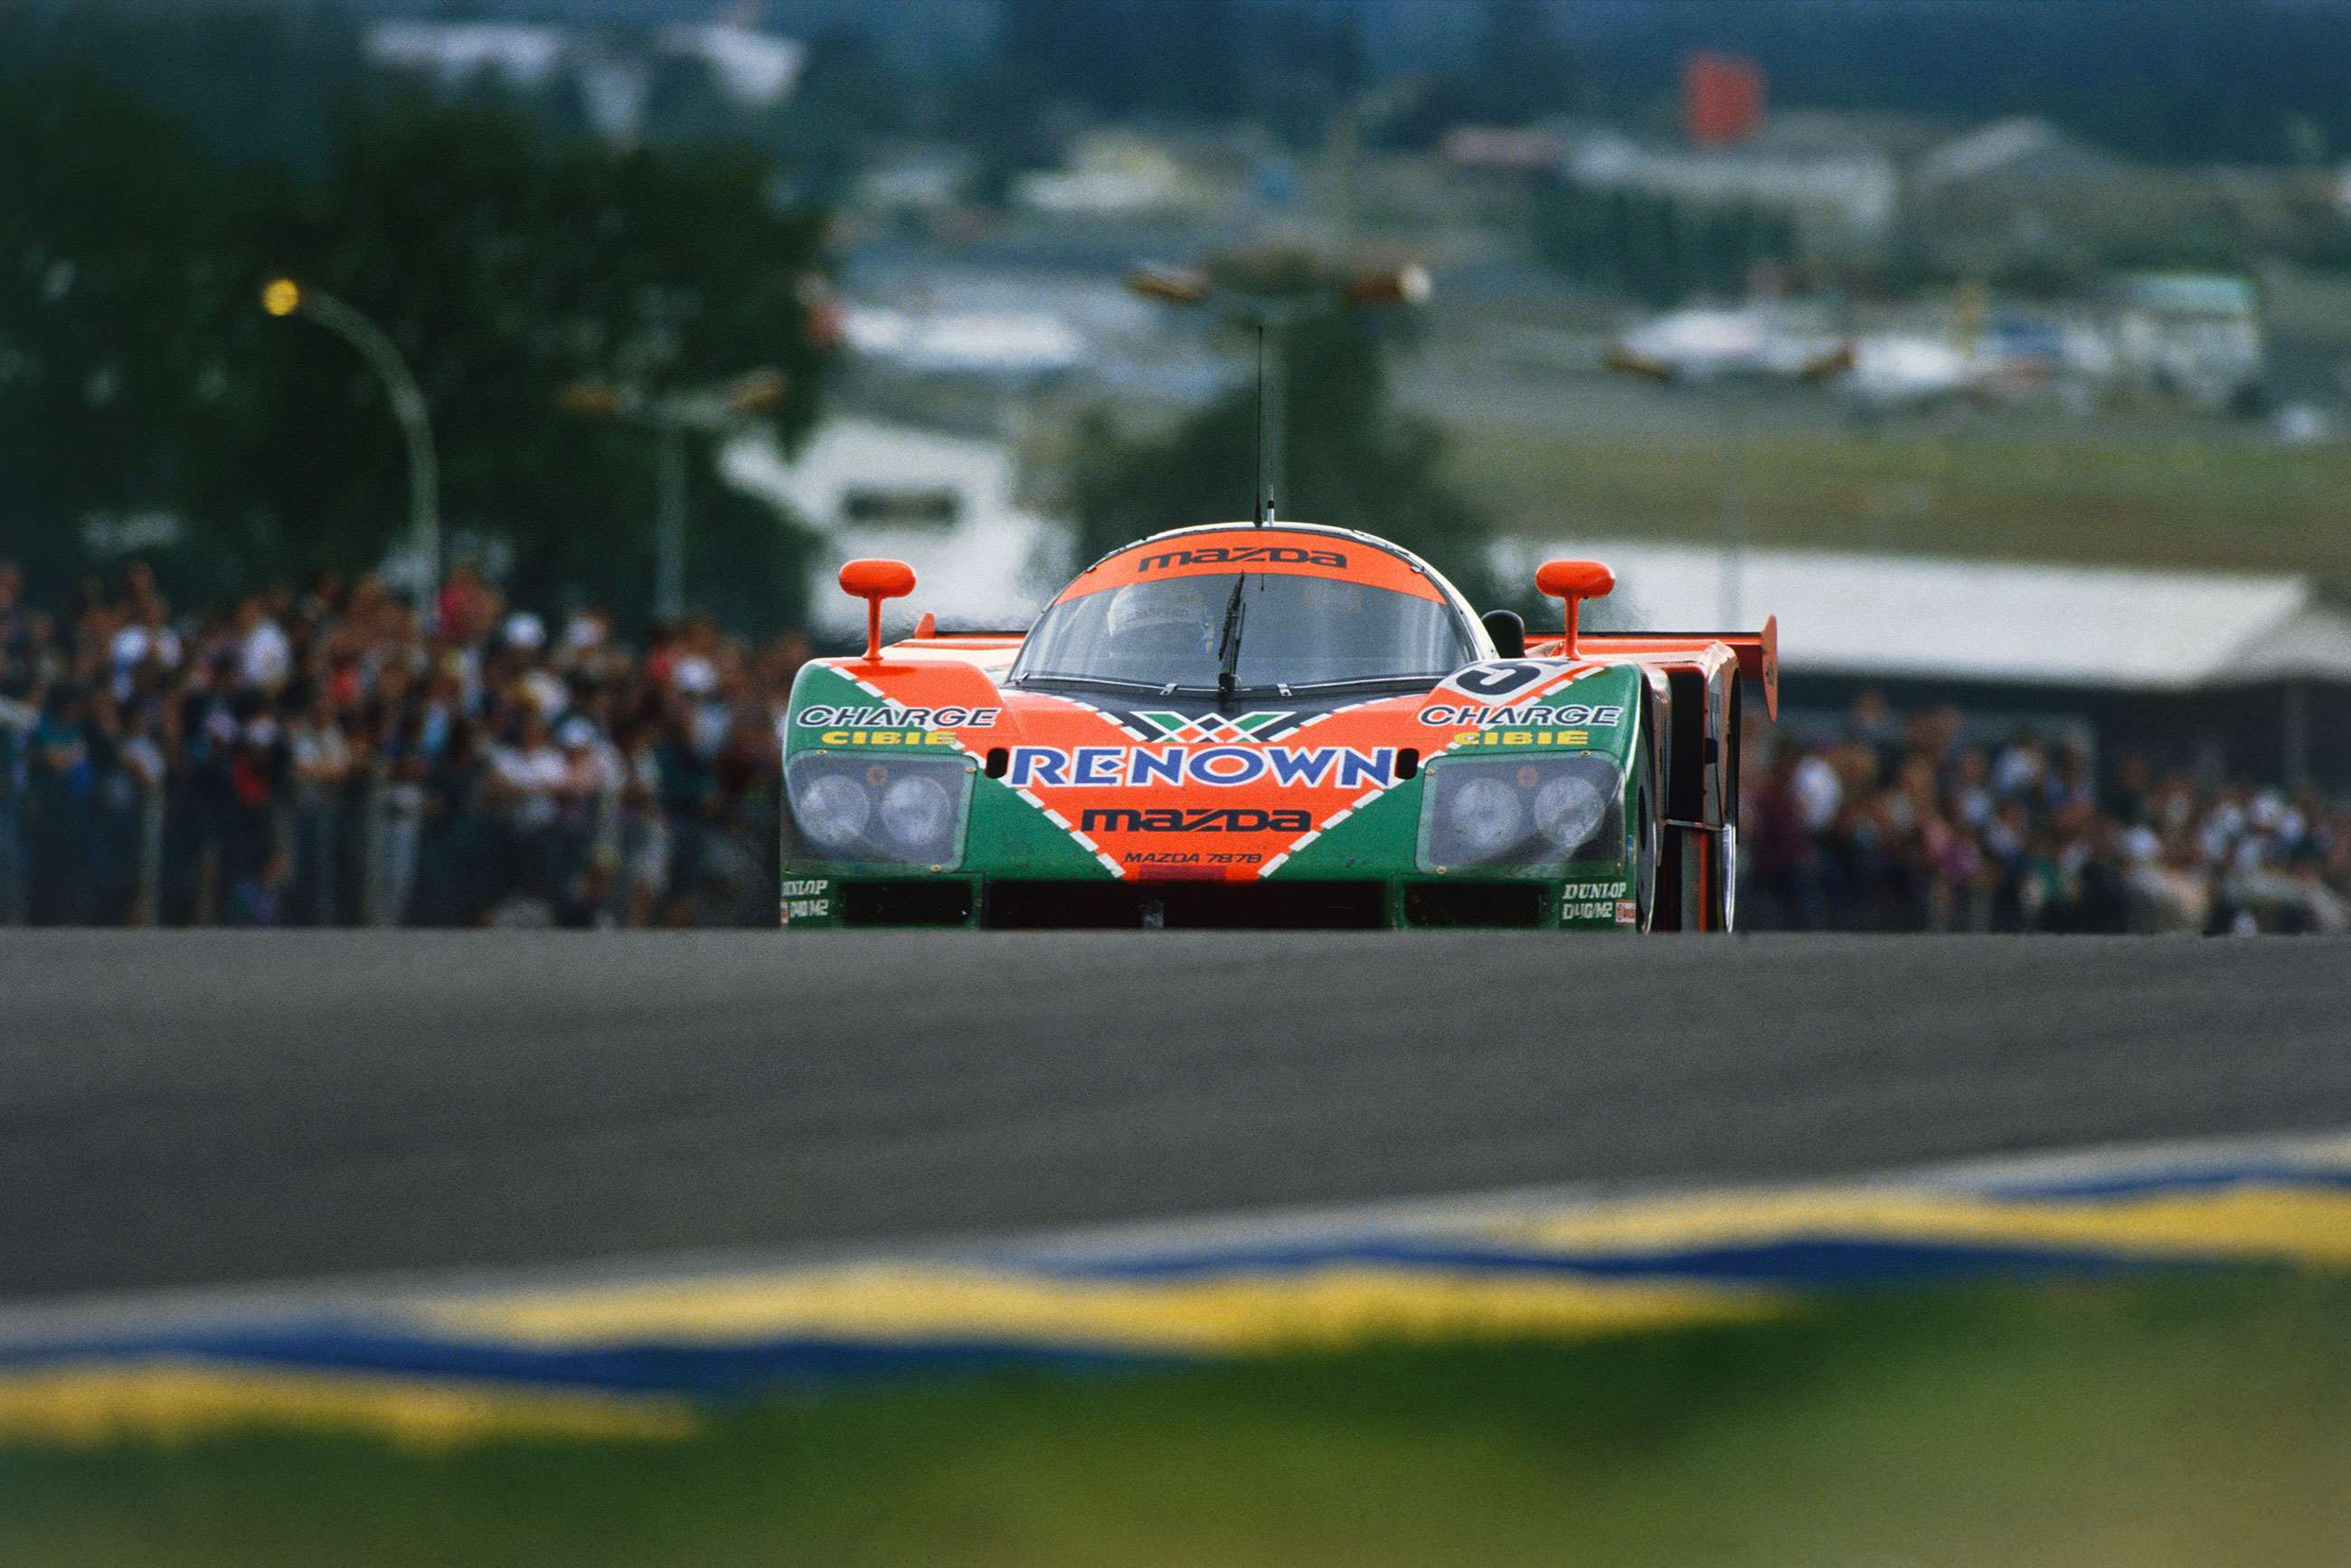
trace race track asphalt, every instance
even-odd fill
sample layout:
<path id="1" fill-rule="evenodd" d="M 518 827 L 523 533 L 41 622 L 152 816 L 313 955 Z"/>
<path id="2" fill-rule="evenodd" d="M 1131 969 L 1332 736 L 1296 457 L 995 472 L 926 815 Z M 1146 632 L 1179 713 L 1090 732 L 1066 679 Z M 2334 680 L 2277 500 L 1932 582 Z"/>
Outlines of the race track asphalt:
<path id="1" fill-rule="evenodd" d="M 1642 1183 L 1837 1174 L 1980 1154 L 2123 1141 L 2351 1127 L 2351 944 L 2314 940 L 1808 938 L 1652 941 L 1440 935 L 141 934 L 0 932 L 0 1302 L 136 1288 L 528 1265 L 690 1249 L 791 1249 L 1566 1182 Z"/>

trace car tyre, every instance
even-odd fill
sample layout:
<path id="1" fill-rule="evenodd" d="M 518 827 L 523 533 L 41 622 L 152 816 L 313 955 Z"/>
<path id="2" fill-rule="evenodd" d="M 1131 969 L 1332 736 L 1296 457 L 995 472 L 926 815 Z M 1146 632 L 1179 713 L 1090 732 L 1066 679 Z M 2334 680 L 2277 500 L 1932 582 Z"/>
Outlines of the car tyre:
<path id="1" fill-rule="evenodd" d="M 1656 910 L 1656 891 L 1661 852 L 1661 819 L 1655 756 L 1656 738 L 1650 705 L 1643 703 L 1644 732 L 1635 748 L 1635 814 L 1632 828 L 1632 891 L 1636 911 L 1635 930 L 1644 935 L 1652 932 Z"/>
<path id="2" fill-rule="evenodd" d="M 1709 930 L 1729 935 L 1736 930 L 1741 716 L 1740 698 L 1734 690 L 1728 706 L 1727 732 L 1720 737 L 1721 826 L 1711 860 L 1708 895 Z"/>

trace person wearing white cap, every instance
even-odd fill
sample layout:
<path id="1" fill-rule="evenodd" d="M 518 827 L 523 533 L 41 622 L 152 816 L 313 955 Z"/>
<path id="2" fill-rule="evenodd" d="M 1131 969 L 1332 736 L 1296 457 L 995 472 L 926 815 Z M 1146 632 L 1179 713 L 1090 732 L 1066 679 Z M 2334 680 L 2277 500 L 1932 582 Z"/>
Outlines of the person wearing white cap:
<path id="1" fill-rule="evenodd" d="M 520 710 L 520 727 L 513 744 L 496 747 L 491 758 L 491 778 L 516 829 L 524 835 L 534 835 L 551 826 L 555 813 L 555 792 L 564 784 L 568 773 L 563 756 L 549 742 L 545 721 L 536 707 L 526 704 Z"/>
<path id="2" fill-rule="evenodd" d="M 527 611 L 517 611 L 507 616 L 503 628 L 503 641 L 510 647 L 528 653 L 536 653 L 545 645 L 547 639 L 546 624 L 538 615 Z"/>
<path id="3" fill-rule="evenodd" d="M 556 852 L 559 888 L 568 889 L 572 879 L 597 852 L 615 847 L 617 836 L 617 810 L 621 774 L 620 758 L 591 719 L 575 713 L 559 727 L 556 737 L 562 752 L 564 777 L 557 791 Z"/>

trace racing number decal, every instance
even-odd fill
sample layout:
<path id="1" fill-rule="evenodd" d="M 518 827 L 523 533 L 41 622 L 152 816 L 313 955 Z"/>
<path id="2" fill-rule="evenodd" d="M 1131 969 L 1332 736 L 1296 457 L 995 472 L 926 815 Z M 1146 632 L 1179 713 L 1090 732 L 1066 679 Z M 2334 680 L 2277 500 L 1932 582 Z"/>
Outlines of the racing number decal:
<path id="1" fill-rule="evenodd" d="M 1490 697 L 1505 695 L 1520 690 L 1558 671 L 1559 666 L 1520 661 L 1494 661 L 1471 665 L 1452 674 L 1443 685 L 1477 696 Z"/>

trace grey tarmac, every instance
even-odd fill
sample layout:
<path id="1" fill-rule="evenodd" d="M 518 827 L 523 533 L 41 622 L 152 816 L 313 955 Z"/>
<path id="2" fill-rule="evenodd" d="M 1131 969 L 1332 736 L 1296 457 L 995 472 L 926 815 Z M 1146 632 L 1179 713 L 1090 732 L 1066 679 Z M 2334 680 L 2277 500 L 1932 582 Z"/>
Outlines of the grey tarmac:
<path id="1" fill-rule="evenodd" d="M 2018 1150 L 2351 1127 L 2351 942 L 1778 936 L 1641 940 L 1509 934 L 57 933 L 0 932 L 0 1301 L 401 1271 L 517 1268 L 688 1250 L 825 1248 L 1554 1184 L 1658 1184 L 1823 1176 Z"/>

